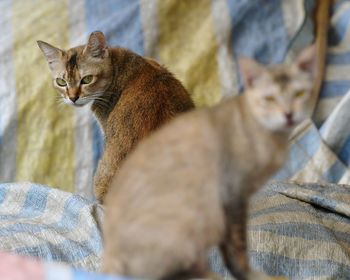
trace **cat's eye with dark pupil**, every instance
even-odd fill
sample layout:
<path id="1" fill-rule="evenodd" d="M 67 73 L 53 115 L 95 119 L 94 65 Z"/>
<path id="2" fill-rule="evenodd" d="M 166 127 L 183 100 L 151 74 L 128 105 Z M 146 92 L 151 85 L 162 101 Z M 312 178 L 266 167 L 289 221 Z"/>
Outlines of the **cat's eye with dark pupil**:
<path id="1" fill-rule="evenodd" d="M 266 96 L 265 99 L 267 102 L 271 102 L 275 101 L 275 98 L 272 96 Z"/>
<path id="2" fill-rule="evenodd" d="M 92 75 L 88 75 L 82 78 L 84 79 L 81 80 L 81 84 L 88 84 L 92 82 L 93 76 Z"/>
<path id="3" fill-rule="evenodd" d="M 300 97 L 304 95 L 304 91 L 298 91 L 297 93 L 296 91 L 295 97 Z"/>
<path id="4" fill-rule="evenodd" d="M 61 78 L 57 78 L 56 81 L 57 84 L 62 87 L 66 86 L 67 84 L 65 80 Z"/>

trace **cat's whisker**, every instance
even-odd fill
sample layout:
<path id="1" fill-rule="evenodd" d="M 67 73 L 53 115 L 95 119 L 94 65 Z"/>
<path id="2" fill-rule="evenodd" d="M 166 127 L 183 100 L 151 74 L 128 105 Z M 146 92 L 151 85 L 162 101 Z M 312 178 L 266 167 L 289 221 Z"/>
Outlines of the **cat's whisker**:
<path id="1" fill-rule="evenodd" d="M 97 100 L 102 101 L 108 103 L 110 102 L 110 96 L 92 96 L 91 99 L 93 100 Z"/>
<path id="2" fill-rule="evenodd" d="M 101 98 L 96 97 L 92 99 L 95 100 L 100 101 L 104 103 L 109 103 L 108 100 L 106 100 L 102 98 Z"/>
<path id="3" fill-rule="evenodd" d="M 83 98 L 84 100 L 93 101 L 97 101 L 96 104 L 101 106 L 98 107 L 103 107 L 108 109 L 112 107 L 112 103 L 111 105 L 110 102 L 104 98 L 90 95 L 91 96 L 87 96 Z"/>
<path id="4" fill-rule="evenodd" d="M 109 105 L 111 104 L 101 102 L 97 102 L 95 103 L 96 105 L 97 106 L 102 109 L 106 109 L 108 110 L 112 108 L 114 106 Z"/>
<path id="5" fill-rule="evenodd" d="M 106 100 L 104 99 L 106 98 L 103 98 L 99 95 L 87 95 L 89 96 L 85 96 L 84 98 L 89 99 L 93 99 L 98 98 Z"/>
<path id="6" fill-rule="evenodd" d="M 110 105 L 108 101 L 100 98 L 86 98 L 88 99 L 84 99 L 88 101 L 94 101 L 92 102 L 98 101 L 95 103 L 102 104 L 108 106 Z"/>
<path id="7" fill-rule="evenodd" d="M 56 96 L 55 99 L 56 102 L 62 102 L 63 100 L 64 99 L 60 96 Z"/>
<path id="8" fill-rule="evenodd" d="M 57 102 L 58 104 L 59 109 L 60 108 L 66 106 L 66 105 L 63 99 L 62 98 L 56 101 L 59 101 Z"/>

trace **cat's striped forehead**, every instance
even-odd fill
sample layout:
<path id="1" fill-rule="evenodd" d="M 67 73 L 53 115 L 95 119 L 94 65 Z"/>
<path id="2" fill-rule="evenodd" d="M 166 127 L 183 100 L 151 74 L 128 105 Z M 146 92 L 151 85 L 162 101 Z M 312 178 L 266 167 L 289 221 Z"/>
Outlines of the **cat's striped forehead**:
<path id="1" fill-rule="evenodd" d="M 273 75 L 273 79 L 275 83 L 276 83 L 282 87 L 284 87 L 289 83 L 291 79 L 291 75 L 287 73 L 283 72 L 279 72 L 281 73 L 275 73 L 277 74 Z"/>
<path id="2" fill-rule="evenodd" d="M 76 72 L 78 71 L 79 67 L 78 68 L 80 57 L 82 54 L 82 48 L 80 47 L 78 48 L 72 48 L 65 52 L 65 63 L 66 73 L 65 78 L 72 78 L 76 76 Z"/>
<path id="3" fill-rule="evenodd" d="M 72 68 L 76 67 L 77 61 L 77 54 L 78 56 L 77 52 L 73 52 L 68 59 L 67 64 L 67 68 Z"/>
<path id="4" fill-rule="evenodd" d="M 291 70 L 290 72 L 290 68 L 285 66 L 286 65 L 275 65 L 271 67 L 269 67 L 269 73 L 272 80 L 275 83 L 280 87 L 283 88 L 287 86 L 293 79 L 294 77 L 294 72 L 293 74 Z"/>
<path id="5" fill-rule="evenodd" d="M 75 71 L 76 71 L 77 67 L 77 58 L 78 54 L 75 52 L 73 52 L 68 59 L 66 64 L 66 68 L 68 76 L 73 76 Z"/>
<path id="6" fill-rule="evenodd" d="M 310 77 L 308 77 L 307 73 L 300 71 L 296 68 L 291 66 L 281 65 L 274 65 L 276 66 L 269 67 L 268 70 L 269 75 L 268 79 L 271 82 L 280 89 L 284 90 L 285 89 L 289 88 L 293 88 L 306 85 L 305 84 L 305 83 L 309 84 L 310 82 Z"/>

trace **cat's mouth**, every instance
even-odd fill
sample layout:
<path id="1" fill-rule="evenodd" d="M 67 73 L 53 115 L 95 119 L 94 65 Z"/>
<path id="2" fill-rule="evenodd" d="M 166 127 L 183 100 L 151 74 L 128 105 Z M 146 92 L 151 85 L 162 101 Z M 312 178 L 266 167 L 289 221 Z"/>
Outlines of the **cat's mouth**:
<path id="1" fill-rule="evenodd" d="M 294 119 L 293 113 L 287 113 L 285 114 L 285 118 L 286 122 L 285 123 L 288 128 L 291 128 L 295 126 L 296 124 L 295 120 Z"/>
<path id="2" fill-rule="evenodd" d="M 288 120 L 286 121 L 286 125 L 289 129 L 290 128 L 294 127 L 296 123 L 295 122 L 294 120 Z"/>
<path id="3" fill-rule="evenodd" d="M 81 104 L 73 103 L 72 106 L 77 107 L 82 107 L 87 104 Z"/>
<path id="4" fill-rule="evenodd" d="M 84 106 L 90 102 L 90 100 L 85 100 L 81 98 L 80 98 L 73 100 L 69 98 L 64 98 L 64 102 L 69 105 L 76 107 L 80 107 Z"/>

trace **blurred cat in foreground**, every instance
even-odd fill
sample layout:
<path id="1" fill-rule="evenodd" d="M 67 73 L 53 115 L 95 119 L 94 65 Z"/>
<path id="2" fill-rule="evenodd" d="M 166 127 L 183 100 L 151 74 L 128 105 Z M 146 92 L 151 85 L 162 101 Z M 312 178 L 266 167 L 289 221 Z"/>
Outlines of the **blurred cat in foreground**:
<path id="1" fill-rule="evenodd" d="M 105 249 L 103 259 L 103 272 L 121 274 L 138 278 L 161 279 L 175 279 L 197 277 L 204 277 L 208 274 L 207 253 L 212 246 L 220 246 L 228 268 L 237 279 L 269 279 L 262 273 L 252 272 L 249 267 L 246 246 L 247 205 L 249 199 L 283 163 L 287 154 L 288 138 L 292 129 L 309 116 L 311 109 L 311 95 L 313 80 L 315 51 L 313 45 L 302 51 L 294 63 L 269 66 L 264 66 L 248 58 L 240 58 L 239 62 L 242 76 L 245 86 L 244 94 L 230 99 L 212 108 L 200 109 L 180 116 L 139 144 L 126 161 L 114 179 L 106 201 L 106 212 L 104 228 Z"/>

